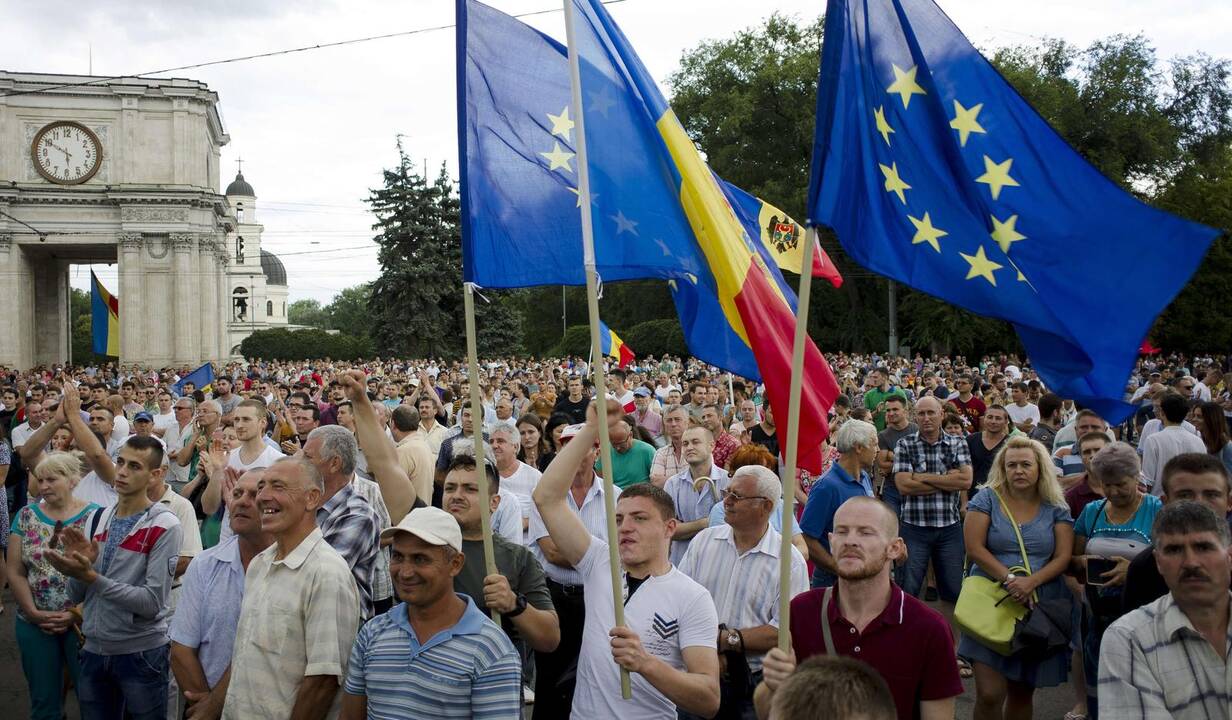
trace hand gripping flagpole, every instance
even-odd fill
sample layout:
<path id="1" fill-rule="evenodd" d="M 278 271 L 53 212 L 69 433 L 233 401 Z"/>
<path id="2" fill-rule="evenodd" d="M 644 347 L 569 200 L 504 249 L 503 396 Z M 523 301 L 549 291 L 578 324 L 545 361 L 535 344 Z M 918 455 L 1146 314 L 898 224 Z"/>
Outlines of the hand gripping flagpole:
<path id="1" fill-rule="evenodd" d="M 601 348 L 597 274 L 592 222 L 590 184 L 581 88 L 579 56 L 574 33 L 575 11 L 572 0 L 563 0 L 566 28 L 571 85 L 572 105 L 575 117 L 576 142 L 575 147 L 578 166 L 580 207 L 590 331 L 593 380 L 596 387 L 596 414 L 599 422 L 601 470 L 604 484 L 604 502 L 607 519 L 607 539 L 615 621 L 616 626 L 625 626 L 622 572 L 618 551 L 613 481 L 611 444 L 608 422 L 605 368 Z M 631 700 L 631 682 L 628 670 L 622 667 L 620 673 L 622 698 Z"/>
<path id="2" fill-rule="evenodd" d="M 474 283 L 464 283 L 464 304 L 466 337 L 467 341 L 469 379 L 476 480 L 478 488 L 485 569 L 485 575 L 497 574 L 498 570 L 495 563 L 491 523 L 490 488 L 486 472 L 483 427 L 485 415 L 481 392 L 474 304 Z M 499 625 L 500 617 L 496 609 L 490 609 L 492 620 Z"/>
<path id="3" fill-rule="evenodd" d="M 782 525 L 780 555 L 778 648 L 785 652 L 791 651 L 790 630 L 791 575 L 792 555 L 791 530 L 793 526 L 797 467 L 804 351 L 807 340 L 807 326 L 811 289 L 813 257 L 817 236 L 815 227 L 809 226 L 806 230 L 806 242 L 803 254 L 797 310 L 789 391 L 789 411 L 787 427 L 786 464 L 783 483 Z"/>

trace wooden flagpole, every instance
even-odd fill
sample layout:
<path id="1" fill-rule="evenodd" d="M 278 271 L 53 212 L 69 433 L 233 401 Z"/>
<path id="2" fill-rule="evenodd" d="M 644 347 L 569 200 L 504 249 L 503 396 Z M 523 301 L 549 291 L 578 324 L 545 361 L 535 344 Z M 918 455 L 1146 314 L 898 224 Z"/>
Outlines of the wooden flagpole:
<path id="1" fill-rule="evenodd" d="M 785 652 L 791 651 L 790 630 L 791 574 L 792 549 L 791 530 L 793 526 L 797 469 L 801 397 L 804 352 L 807 339 L 807 325 L 811 288 L 814 247 L 817 241 L 815 227 L 806 228 L 806 244 L 803 254 L 794 339 L 789 394 L 789 411 L 787 425 L 786 465 L 783 477 L 783 506 L 780 556 L 778 648 Z"/>
<path id="2" fill-rule="evenodd" d="M 572 0 L 563 0 L 566 28 L 571 85 L 572 107 L 574 112 L 576 139 L 575 145 L 579 181 L 578 188 L 581 212 L 581 220 L 590 333 L 593 381 L 596 387 L 596 413 L 599 421 L 600 441 L 600 464 L 604 485 L 604 502 L 607 520 L 607 539 L 615 621 L 616 626 L 625 626 L 622 569 L 618 553 L 612 463 L 612 452 L 607 412 L 606 391 L 606 374 L 601 350 L 600 323 L 597 289 L 598 285 L 592 221 L 590 184 L 580 77 L 580 66 L 574 31 L 575 13 Z M 631 699 L 631 679 L 627 669 L 622 668 L 620 673 L 622 698 Z"/>
<path id="3" fill-rule="evenodd" d="M 485 569 L 485 575 L 497 574 L 493 546 L 489 484 L 486 472 L 483 428 L 485 415 L 480 384 L 480 375 L 477 350 L 477 340 L 473 293 L 473 284 L 464 282 L 464 305 L 470 388 L 470 397 L 472 420 L 472 435 L 476 468 L 476 480 L 478 488 Z M 492 620 L 500 625 L 500 616 L 496 610 L 490 609 Z"/>

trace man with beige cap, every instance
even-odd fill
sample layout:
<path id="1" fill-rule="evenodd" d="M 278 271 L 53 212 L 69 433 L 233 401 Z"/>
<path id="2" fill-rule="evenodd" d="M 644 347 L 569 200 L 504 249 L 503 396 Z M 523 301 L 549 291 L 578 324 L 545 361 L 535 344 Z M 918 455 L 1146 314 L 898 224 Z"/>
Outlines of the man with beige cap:
<path id="1" fill-rule="evenodd" d="M 471 598 L 454 592 L 454 577 L 460 573 L 466 560 L 462 550 L 462 533 L 456 518 L 437 507 L 415 508 L 396 525 L 381 532 L 382 541 L 390 540 L 390 570 L 396 595 L 402 602 L 364 625 L 356 639 L 347 668 L 341 716 L 345 719 L 420 717 L 493 719 L 519 717 L 521 709 L 521 669 L 518 654 L 503 630 L 480 611 Z"/>

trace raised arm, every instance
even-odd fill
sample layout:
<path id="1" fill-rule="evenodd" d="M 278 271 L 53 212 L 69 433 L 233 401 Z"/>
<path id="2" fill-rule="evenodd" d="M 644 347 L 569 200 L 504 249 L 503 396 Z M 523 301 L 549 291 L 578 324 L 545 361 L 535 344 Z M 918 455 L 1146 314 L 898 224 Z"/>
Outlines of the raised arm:
<path id="1" fill-rule="evenodd" d="M 18 452 L 25 467 L 31 469 L 35 468 L 42 459 L 46 448 L 55 432 L 66 424 L 63 410 L 63 406 L 61 402 L 51 419 L 44 423 L 27 439 L 26 443 L 19 448 Z"/>
<path id="2" fill-rule="evenodd" d="M 413 483 L 398 462 L 394 443 L 382 430 L 376 412 L 366 394 L 366 378 L 361 370 L 351 370 L 337 377 L 352 405 L 358 443 L 363 448 L 369 469 L 380 488 L 382 497 L 390 514 L 391 523 L 396 524 L 411 510 L 417 496 Z"/>
<path id="3" fill-rule="evenodd" d="M 61 406 L 78 449 L 85 454 L 87 462 L 93 471 L 106 483 L 115 486 L 115 464 L 112 460 L 99 440 L 80 417 L 81 401 L 77 389 L 71 382 L 65 382 L 63 389 L 63 400 Z"/>

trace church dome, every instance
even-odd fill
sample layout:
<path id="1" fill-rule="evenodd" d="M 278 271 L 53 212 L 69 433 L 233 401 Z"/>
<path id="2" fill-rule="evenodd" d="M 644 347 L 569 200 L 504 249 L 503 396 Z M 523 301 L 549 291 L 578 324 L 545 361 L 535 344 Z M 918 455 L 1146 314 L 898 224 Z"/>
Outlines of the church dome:
<path id="1" fill-rule="evenodd" d="M 240 196 L 255 197 L 255 192 L 250 184 L 244 178 L 242 172 L 238 172 L 234 181 L 227 186 L 225 193 L 226 196 Z"/>
<path id="2" fill-rule="evenodd" d="M 262 271 L 266 278 L 267 284 L 278 286 L 287 286 L 286 271 L 282 261 L 275 255 L 265 250 L 261 250 L 260 257 Z"/>

